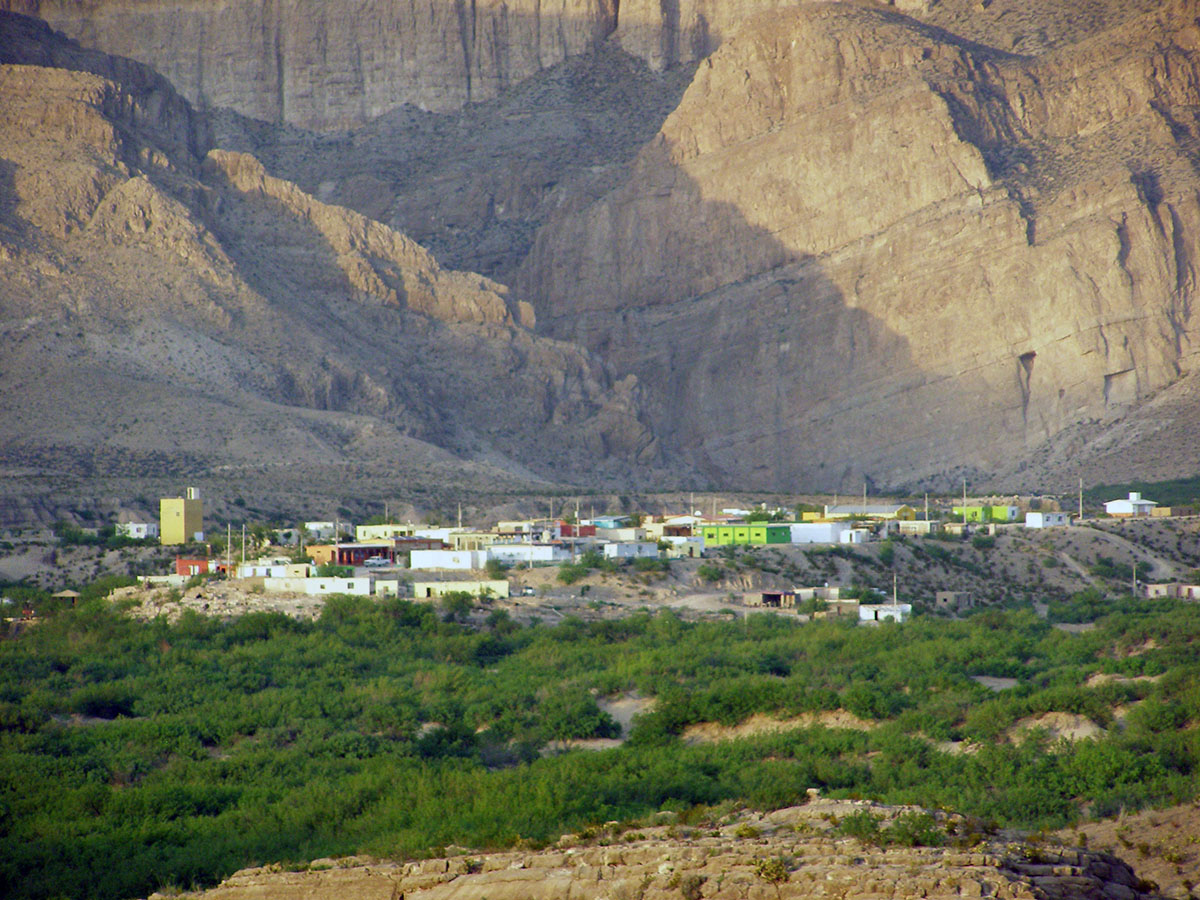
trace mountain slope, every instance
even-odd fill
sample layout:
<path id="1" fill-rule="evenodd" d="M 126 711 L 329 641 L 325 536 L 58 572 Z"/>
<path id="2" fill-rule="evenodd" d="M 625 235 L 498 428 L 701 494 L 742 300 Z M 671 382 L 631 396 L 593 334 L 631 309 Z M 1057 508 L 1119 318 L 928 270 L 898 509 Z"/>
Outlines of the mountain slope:
<path id="1" fill-rule="evenodd" d="M 188 105 L 141 67 L 80 51 L 26 18 L 1 17 L 3 59 L 37 59 L 46 64 L 0 66 L 0 127 L 7 136 L 0 163 L 5 202 L 0 212 L 0 321 L 5 349 L 0 361 L 4 416 L 0 453 L 16 462 L 75 455 L 81 466 L 96 451 L 118 448 L 148 457 L 166 450 L 198 471 L 220 465 L 297 467 L 350 460 L 383 463 L 417 478 L 427 467 L 479 479 L 538 479 L 545 475 L 587 477 L 600 457 L 619 470 L 656 461 L 656 444 L 637 419 L 637 383 L 628 379 L 614 388 L 606 371 L 573 346 L 533 335 L 531 310 L 482 276 L 443 270 L 428 252 L 398 232 L 351 211 L 321 203 L 289 183 L 269 176 L 253 157 L 205 148 Z"/>
<path id="2" fill-rule="evenodd" d="M 503 10 L 481 7 L 439 32 L 440 12 L 359 38 L 363 60 L 432 52 L 461 26 L 513 65 L 483 93 L 465 93 L 463 72 L 436 75 L 446 92 L 436 104 L 399 88 L 366 104 L 370 78 L 404 69 L 350 60 L 345 35 L 396 18 L 395 6 L 374 0 L 320 40 L 309 34 L 308 5 L 190 4 L 94 0 L 90 4 L 25 3 L 98 47 L 128 44 L 223 85 L 222 100 L 171 70 L 197 98 L 238 108 L 187 112 L 187 127 L 155 136 L 157 113 L 135 124 L 155 151 L 136 150 L 128 172 L 183 207 L 178 216 L 221 253 L 192 248 L 180 258 L 198 270 L 161 280 L 157 292 L 178 306 L 176 286 L 215 322 L 255 320 L 195 281 L 230 276 L 226 293 L 300 315 L 289 339 L 254 337 L 261 375 L 234 378 L 270 402 L 368 417 L 453 453 L 568 474 L 559 464 L 593 480 L 668 461 L 677 478 L 722 486 L 790 490 L 984 486 L 1019 489 L 1193 474 L 1195 460 L 1179 447 L 1200 428 L 1193 261 L 1200 211 L 1197 0 L 1013 4 L 946 1 L 634 4 L 541 10 L 574 24 L 551 39 L 545 29 L 485 29 Z M 65 178 L 25 173 L 17 235 L 38 209 L 79 208 L 62 279 L 101 280 L 109 241 L 89 245 L 90 207 L 118 183 L 68 159 Z M 215 26 L 191 55 L 201 25 L 252 8 L 262 35 L 310 35 L 276 58 L 286 91 L 235 77 L 259 58 L 243 36 Z M 362 215 L 413 235 L 438 258 L 373 228 Z M 403 344 L 374 356 L 370 346 L 402 320 Z M 216 152 L 216 146 L 254 153 L 265 168 Z M 166 98 L 165 81 L 143 71 L 144 89 Z M 326 372 L 316 350 L 328 338 L 335 347 Z M 441 266 L 476 269 L 488 278 L 447 274 Z M 182 100 L 141 104 L 171 112 Z M 466 392 L 443 390 L 467 376 Z"/>

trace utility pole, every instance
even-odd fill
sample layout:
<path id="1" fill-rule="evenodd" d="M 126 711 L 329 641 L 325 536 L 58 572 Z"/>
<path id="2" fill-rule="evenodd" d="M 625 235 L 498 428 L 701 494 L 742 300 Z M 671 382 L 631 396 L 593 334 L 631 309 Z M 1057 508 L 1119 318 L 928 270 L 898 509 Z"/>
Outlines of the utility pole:
<path id="1" fill-rule="evenodd" d="M 458 528 L 461 529 L 462 527 L 462 506 L 461 501 L 458 504 L 458 515 L 457 520 Z"/>
<path id="2" fill-rule="evenodd" d="M 245 553 L 246 547 L 246 539 L 245 522 L 242 525 L 242 542 L 241 561 L 244 566 L 246 559 Z"/>
<path id="3" fill-rule="evenodd" d="M 864 480 L 863 491 L 863 515 L 866 516 L 867 512 L 867 485 Z"/>
<path id="4" fill-rule="evenodd" d="M 925 492 L 924 497 L 924 517 L 926 521 L 929 521 L 929 505 L 928 492 Z"/>
<path id="5" fill-rule="evenodd" d="M 967 496 L 966 489 L 967 485 L 965 477 L 962 482 L 963 486 L 963 524 L 965 529 L 967 522 Z"/>
<path id="6" fill-rule="evenodd" d="M 227 578 L 231 577 L 229 574 L 231 567 L 231 523 L 227 522 L 227 563 L 226 568 Z"/>
<path id="7" fill-rule="evenodd" d="M 1078 517 L 1081 521 L 1083 518 L 1083 499 L 1082 495 L 1083 487 L 1083 481 L 1081 476 L 1079 482 L 1078 509 Z"/>
<path id="8" fill-rule="evenodd" d="M 894 606 L 898 605 L 898 577 L 896 572 L 894 570 L 893 575 L 893 604 Z"/>

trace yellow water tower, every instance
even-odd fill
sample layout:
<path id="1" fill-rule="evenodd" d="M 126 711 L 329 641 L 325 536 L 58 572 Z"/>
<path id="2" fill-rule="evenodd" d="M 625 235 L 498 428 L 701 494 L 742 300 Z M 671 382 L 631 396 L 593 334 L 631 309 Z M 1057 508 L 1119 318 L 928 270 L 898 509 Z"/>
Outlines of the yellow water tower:
<path id="1" fill-rule="evenodd" d="M 198 489 L 193 487 L 187 487 L 185 497 L 165 498 L 160 499 L 160 544 L 165 545 L 173 545 L 203 541 L 203 508 Z"/>

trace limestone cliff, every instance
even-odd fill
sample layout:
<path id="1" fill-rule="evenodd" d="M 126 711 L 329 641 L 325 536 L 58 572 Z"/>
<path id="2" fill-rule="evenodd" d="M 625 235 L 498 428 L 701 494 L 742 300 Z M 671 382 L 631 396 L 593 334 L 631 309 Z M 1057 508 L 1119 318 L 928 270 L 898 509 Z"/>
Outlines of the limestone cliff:
<path id="1" fill-rule="evenodd" d="M 1196 342 L 1193 248 L 1200 226 L 1195 160 L 1198 90 L 1196 2 L 1178 2 L 1032 58 L 982 46 L 878 6 L 852 3 L 808 4 L 751 19 L 701 65 L 691 86 L 623 184 L 598 200 L 565 204 L 539 235 L 518 285 L 537 302 L 540 326 L 561 337 L 580 341 L 655 388 L 656 425 L 696 449 L 695 461 L 718 477 L 732 475 L 762 487 L 927 483 L 939 474 L 1010 473 L 1046 441 L 1081 423 L 1112 421 L 1192 369 Z"/>
<path id="2" fill-rule="evenodd" d="M 356 125 L 409 103 L 424 110 L 449 110 L 495 97 L 507 88 L 570 57 L 591 52 L 608 39 L 660 69 L 704 58 L 756 14 L 798 5 L 796 0 L 581 0 L 467 3 L 462 0 L 433 0 L 420 4 L 373 0 L 348 7 L 311 0 L 148 1 L 139 0 L 0 0 L 0 8 L 40 17 L 85 46 L 139 60 L 166 76 L 188 100 L 206 108 L 227 107 L 261 120 L 327 130 Z M 962 0 L 879 0 L 880 6 L 893 8 L 960 36 L 1014 52 L 1035 53 L 1074 40 L 1156 6 L 1155 0 L 1102 0 L 1020 5 Z"/>
<path id="3" fill-rule="evenodd" d="M 634 378 L 617 381 L 578 348 L 532 334 L 532 311 L 482 276 L 445 270 L 419 245 L 385 225 L 315 199 L 243 154 L 192 150 L 192 112 L 170 89 L 137 75 L 141 68 L 79 51 L 28 19 L 0 13 L 0 308 L 3 458 L 48 460 L 65 447 L 82 454 L 113 447 L 148 456 L 161 451 L 200 466 L 285 462 L 288 467 L 341 460 L 384 461 L 396 472 L 452 468 L 502 480 L 568 473 L 600 457 L 652 464 L 657 446 L 637 418 L 639 389 Z M 77 68 L 9 63 L 9 59 L 73 59 Z M 542 440 L 547 428 L 558 435 L 553 448 Z"/>
<path id="4" fill-rule="evenodd" d="M 203 107 L 230 107 L 263 121 L 292 123 L 320 129 L 356 124 L 407 103 L 436 111 L 494 97 L 500 90 L 571 55 L 587 52 L 614 29 L 616 13 L 615 0 L 563 0 L 549 4 L 534 0 L 479 4 L 445 0 L 416 3 L 374 0 L 348 7 L 314 0 L 150 3 L 140 1 L 2 0 L 1 8 L 39 17 L 86 46 L 142 61 L 166 76 L 187 99 Z"/>

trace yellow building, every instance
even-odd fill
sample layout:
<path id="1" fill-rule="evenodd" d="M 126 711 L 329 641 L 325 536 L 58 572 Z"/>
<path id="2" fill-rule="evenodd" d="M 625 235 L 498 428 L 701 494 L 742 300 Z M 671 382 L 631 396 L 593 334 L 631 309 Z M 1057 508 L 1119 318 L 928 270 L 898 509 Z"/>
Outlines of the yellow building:
<path id="1" fill-rule="evenodd" d="M 203 541 L 203 508 L 198 489 L 189 487 L 184 497 L 160 499 L 160 544 L 165 545 L 175 545 L 198 541 Z"/>

